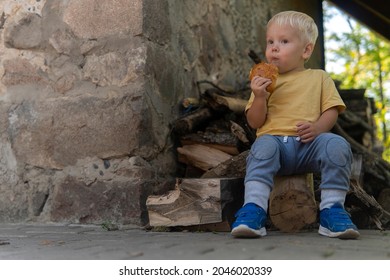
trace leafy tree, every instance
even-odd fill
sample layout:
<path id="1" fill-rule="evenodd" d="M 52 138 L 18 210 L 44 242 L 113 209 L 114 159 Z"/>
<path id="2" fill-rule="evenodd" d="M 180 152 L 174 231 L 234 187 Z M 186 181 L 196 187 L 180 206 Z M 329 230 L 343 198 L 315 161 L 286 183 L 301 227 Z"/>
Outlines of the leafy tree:
<path id="1" fill-rule="evenodd" d="M 390 160 L 390 141 L 389 137 L 390 131 L 390 114 L 386 111 L 389 107 L 390 69 L 390 45 L 388 41 L 368 29 L 348 16 L 337 12 L 336 8 L 324 1 L 324 15 L 326 54 L 326 63 L 337 63 L 342 67 L 342 71 L 337 73 L 330 71 L 332 78 L 342 82 L 340 88 L 366 88 L 366 94 L 374 98 L 379 112 L 374 116 L 377 127 L 377 137 L 383 143 L 385 150 L 382 157 L 388 161 Z M 327 30 L 327 27 L 336 15 L 343 17 L 349 29 L 343 32 L 337 32 L 337 30 Z"/>

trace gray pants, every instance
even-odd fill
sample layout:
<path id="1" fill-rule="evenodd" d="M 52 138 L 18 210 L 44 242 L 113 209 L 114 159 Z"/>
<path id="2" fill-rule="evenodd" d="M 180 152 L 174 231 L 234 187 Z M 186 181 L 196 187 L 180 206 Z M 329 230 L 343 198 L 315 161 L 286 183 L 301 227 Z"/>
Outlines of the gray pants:
<path id="1" fill-rule="evenodd" d="M 309 173 L 321 173 L 321 189 L 331 189 L 348 191 L 349 187 L 349 181 L 351 172 L 352 154 L 349 143 L 345 139 L 338 135 L 331 133 L 324 133 L 317 136 L 311 143 L 302 143 L 294 137 L 280 136 L 264 135 L 256 139 L 252 146 L 249 154 L 247 160 L 245 183 L 245 200 L 256 201 L 256 198 L 250 197 L 257 194 L 256 185 L 267 186 L 272 190 L 273 184 L 273 179 L 275 175 L 285 175 Z"/>

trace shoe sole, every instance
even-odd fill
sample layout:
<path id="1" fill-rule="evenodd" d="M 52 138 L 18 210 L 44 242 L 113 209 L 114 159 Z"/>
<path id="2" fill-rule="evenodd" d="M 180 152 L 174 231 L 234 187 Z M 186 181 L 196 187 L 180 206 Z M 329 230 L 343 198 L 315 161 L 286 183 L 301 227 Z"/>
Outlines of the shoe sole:
<path id="1" fill-rule="evenodd" d="M 262 237 L 267 235 L 265 227 L 261 228 L 258 230 L 253 229 L 245 225 L 240 225 L 236 227 L 231 231 L 231 235 L 235 237 L 248 238 L 255 238 Z"/>
<path id="2" fill-rule="evenodd" d="M 348 239 L 357 239 L 360 235 L 360 233 L 356 230 L 352 229 L 348 229 L 342 232 L 333 232 L 328 229 L 324 227 L 320 226 L 318 232 L 321 235 L 333 238 Z"/>

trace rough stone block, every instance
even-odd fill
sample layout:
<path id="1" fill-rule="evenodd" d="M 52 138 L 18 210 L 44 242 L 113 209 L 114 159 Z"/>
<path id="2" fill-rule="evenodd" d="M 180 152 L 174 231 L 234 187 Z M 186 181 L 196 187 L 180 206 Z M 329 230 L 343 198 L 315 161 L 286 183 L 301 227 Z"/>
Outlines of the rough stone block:
<path id="1" fill-rule="evenodd" d="M 63 20 L 78 37 L 89 39 L 94 39 L 106 36 L 118 35 L 130 33 L 134 35 L 142 33 L 142 10 L 143 0 L 118 0 L 112 1 L 90 0 L 70 0 L 68 5 L 65 7 L 64 12 Z"/>
<path id="2" fill-rule="evenodd" d="M 41 18 L 39 15 L 32 13 L 28 13 L 21 18 L 11 22 L 6 27 L 4 31 L 4 42 L 7 47 L 18 49 L 30 49 L 39 47 L 41 43 L 42 37 Z"/>

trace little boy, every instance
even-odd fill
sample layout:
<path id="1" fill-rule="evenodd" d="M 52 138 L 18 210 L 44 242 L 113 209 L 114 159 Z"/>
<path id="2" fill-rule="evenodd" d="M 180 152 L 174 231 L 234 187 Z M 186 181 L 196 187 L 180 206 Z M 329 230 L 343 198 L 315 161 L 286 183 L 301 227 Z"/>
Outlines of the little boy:
<path id="1" fill-rule="evenodd" d="M 336 122 L 339 113 L 346 109 L 330 76 L 324 70 L 305 69 L 304 63 L 311 57 L 318 34 L 318 29 L 312 18 L 305 14 L 293 11 L 286 11 L 276 15 L 268 22 L 266 38 L 267 43 L 266 52 L 267 62 L 276 65 L 280 71 L 274 92 L 271 94 L 265 89 L 271 84 L 271 80 L 258 76 L 252 79 L 251 84 L 252 93 L 246 108 L 246 115 L 248 123 L 252 128 L 257 129 L 257 139 L 253 144 L 247 159 L 244 206 L 237 212 L 231 233 L 235 237 L 258 237 L 266 235 L 265 223 L 267 218 L 268 202 L 275 175 L 284 175 L 317 172 L 321 172 L 321 194 L 319 235 L 349 239 L 358 238 L 360 234 L 344 208 L 345 197 L 349 187 L 352 157 L 349 143 L 340 136 L 329 132 Z"/>

